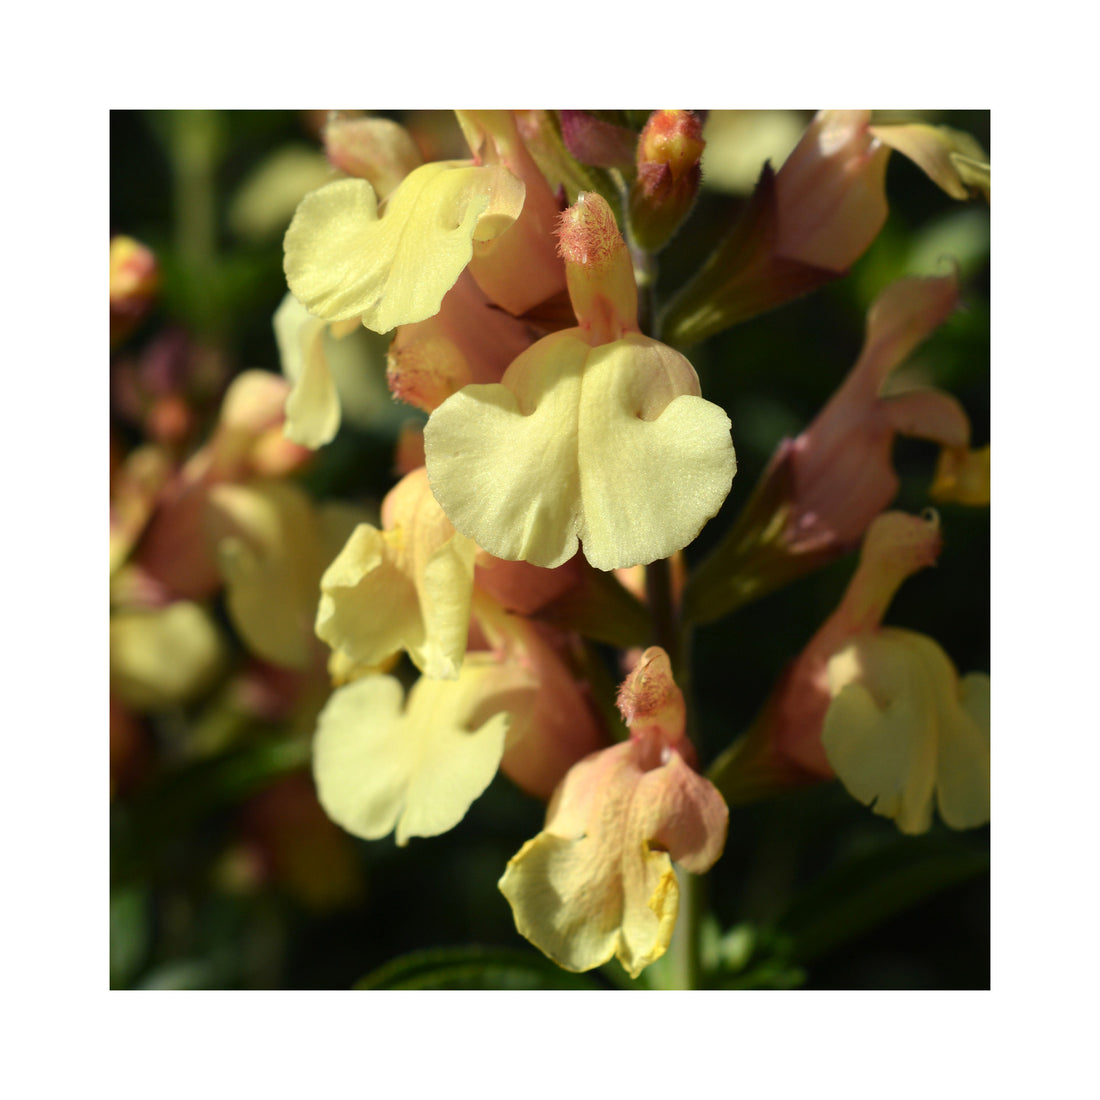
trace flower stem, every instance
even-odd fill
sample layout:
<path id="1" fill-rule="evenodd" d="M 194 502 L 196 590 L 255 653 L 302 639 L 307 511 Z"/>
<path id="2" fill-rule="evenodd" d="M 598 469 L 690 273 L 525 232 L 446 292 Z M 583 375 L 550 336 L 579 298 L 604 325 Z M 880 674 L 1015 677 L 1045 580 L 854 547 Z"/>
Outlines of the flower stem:
<path id="1" fill-rule="evenodd" d="M 699 972 L 698 937 L 698 921 L 700 905 L 700 877 L 680 869 L 678 875 L 680 890 L 679 909 L 676 926 L 669 947 L 671 977 L 669 988 L 677 990 L 689 990 L 698 988 Z"/>

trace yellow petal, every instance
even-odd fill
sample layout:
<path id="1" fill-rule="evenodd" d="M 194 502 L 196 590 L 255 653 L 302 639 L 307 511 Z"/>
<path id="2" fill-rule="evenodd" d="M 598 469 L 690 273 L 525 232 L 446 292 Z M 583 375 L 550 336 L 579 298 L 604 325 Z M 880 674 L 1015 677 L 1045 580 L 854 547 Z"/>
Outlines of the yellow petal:
<path id="1" fill-rule="evenodd" d="M 907 631 L 889 628 L 856 639 L 830 659 L 826 673 L 832 699 L 823 724 L 822 741 L 830 764 L 851 794 L 877 813 L 894 819 L 901 831 L 912 834 L 926 831 L 931 824 L 933 797 L 937 796 L 945 822 L 956 829 L 985 824 L 989 815 L 989 718 L 987 677 L 968 677 L 963 688 L 949 659 L 932 639 Z"/>
<path id="2" fill-rule="evenodd" d="M 454 679 L 462 662 L 468 634 L 476 545 L 456 533 L 431 494 L 423 468 L 408 474 L 388 496 L 383 509 L 385 532 L 365 523 L 359 526 L 321 578 L 321 598 L 317 609 L 316 634 L 341 655 L 341 661 L 351 666 L 377 666 L 403 648 L 426 676 Z"/>
<path id="3" fill-rule="evenodd" d="M 977 506 L 989 506 L 991 497 L 991 453 L 990 444 L 981 449 L 972 451 L 965 448 L 944 448 L 941 453 L 930 495 L 934 500 Z"/>
<path id="4" fill-rule="evenodd" d="M 283 373 L 292 382 L 292 389 L 287 398 L 284 430 L 287 437 L 302 445 L 315 449 L 331 441 L 335 436 L 340 424 L 340 402 L 325 354 L 324 337 L 328 322 L 313 316 L 288 292 L 274 316 L 273 323 Z"/>
<path id="5" fill-rule="evenodd" d="M 310 312 L 331 322 L 360 316 L 364 325 L 379 333 L 435 315 L 445 294 L 471 259 L 474 240 L 490 240 L 504 231 L 518 215 L 523 203 L 523 185 L 502 166 L 473 167 L 463 162 L 438 162 L 418 167 L 400 183 L 379 215 L 374 191 L 364 179 L 339 180 L 307 195 L 300 205 L 285 237 L 285 270 L 290 290 Z"/>
<path id="6" fill-rule="evenodd" d="M 589 563 L 604 571 L 648 562 L 670 555 L 692 541 L 726 498 L 736 466 L 725 411 L 699 397 L 698 380 L 686 359 L 665 346 L 636 334 L 593 348 L 573 329 L 545 337 L 511 364 L 500 385 L 467 386 L 434 411 L 425 430 L 426 462 L 434 493 L 454 526 L 496 557 L 554 568 L 574 555 L 580 540 Z"/>
<path id="7" fill-rule="evenodd" d="M 511 861 L 499 885 L 512 907 L 518 931 L 561 966 L 574 972 L 591 969 L 617 956 L 632 978 L 666 952 L 677 919 L 679 890 L 671 860 L 676 859 L 702 872 L 722 854 L 728 813 L 719 793 L 673 753 L 666 764 L 643 771 L 638 746 L 628 741 L 588 757 L 570 771 L 553 799 L 544 831 L 527 843 Z"/>
<path id="8" fill-rule="evenodd" d="M 499 665 L 485 654 L 468 658 L 457 681 L 421 679 L 414 685 L 403 709 L 401 683 L 390 676 L 368 676 L 338 689 L 320 714 L 314 745 L 314 774 L 320 800 L 328 815 L 346 830 L 365 839 L 377 839 L 394 830 L 397 845 L 405 845 L 411 836 L 437 836 L 457 824 L 495 776 L 503 750 L 510 715 L 494 706 L 494 699 L 532 683 L 521 670 Z"/>
<path id="9" fill-rule="evenodd" d="M 260 656 L 285 667 L 304 668 L 312 660 L 316 644 L 312 630 L 318 598 L 318 585 L 327 555 L 322 522 L 305 493 L 285 482 L 258 482 L 246 486 L 228 484 L 214 487 L 210 494 L 208 527 L 217 547 L 219 568 L 226 583 L 227 605 L 231 618 L 249 647 Z"/>
<path id="10" fill-rule="evenodd" d="M 225 644 L 209 612 L 198 603 L 179 601 L 163 608 L 144 610 L 121 611 L 111 616 L 109 635 L 111 692 L 125 703 L 140 710 L 155 710 L 189 701 L 210 687 L 225 663 L 227 655 Z"/>
<path id="11" fill-rule="evenodd" d="M 980 192 L 989 201 L 990 160 L 980 145 L 970 134 L 947 127 L 920 123 L 875 125 L 869 131 L 882 142 L 910 159 L 950 196 L 959 200 L 970 199 L 972 191 Z"/>

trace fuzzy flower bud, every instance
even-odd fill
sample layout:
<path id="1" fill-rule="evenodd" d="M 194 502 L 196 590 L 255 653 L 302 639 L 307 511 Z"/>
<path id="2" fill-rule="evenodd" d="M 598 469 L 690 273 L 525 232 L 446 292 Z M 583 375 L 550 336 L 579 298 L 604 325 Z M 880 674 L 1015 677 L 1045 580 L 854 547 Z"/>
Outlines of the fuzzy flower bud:
<path id="1" fill-rule="evenodd" d="M 633 236 L 642 247 L 653 253 L 663 246 L 687 216 L 698 192 L 701 178 L 700 163 L 705 144 L 700 119 L 688 110 L 661 110 L 652 114 L 641 134 L 637 149 L 637 175 L 630 194 L 630 220 Z"/>
<path id="2" fill-rule="evenodd" d="M 110 329 L 111 345 L 116 346 L 130 333 L 151 305 L 159 284 L 159 272 L 155 256 L 148 248 L 132 238 L 120 235 L 112 238 L 110 244 Z"/>
<path id="3" fill-rule="evenodd" d="M 558 235 L 559 253 L 565 261 L 568 292 L 580 327 L 593 346 L 620 339 L 625 332 L 638 331 L 637 314 L 638 305 L 637 290 L 630 257 L 609 205 L 597 192 L 587 192 L 580 195 L 576 203 L 561 214 Z"/>

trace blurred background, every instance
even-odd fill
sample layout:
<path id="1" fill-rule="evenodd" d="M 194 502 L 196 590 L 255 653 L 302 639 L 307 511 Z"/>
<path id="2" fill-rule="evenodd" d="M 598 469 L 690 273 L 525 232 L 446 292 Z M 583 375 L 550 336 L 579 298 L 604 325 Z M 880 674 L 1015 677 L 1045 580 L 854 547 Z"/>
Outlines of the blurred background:
<path id="1" fill-rule="evenodd" d="M 189 577 L 200 612 L 193 666 L 169 687 L 144 679 L 140 655 L 154 651 L 161 627 L 134 611 L 163 599 L 156 568 L 133 574 L 123 563 L 112 576 L 111 825 L 111 988 L 348 988 L 354 986 L 630 986 L 617 965 L 578 979 L 553 971 L 517 933 L 496 883 L 508 859 L 541 828 L 544 807 L 499 776 L 455 830 L 431 840 L 359 842 L 329 823 L 316 801 L 308 767 L 309 739 L 327 688 L 316 664 L 296 671 L 258 656 L 234 628 L 224 593 Z M 281 239 L 301 195 L 333 178 L 320 141 L 327 112 L 111 112 L 110 234 L 133 238 L 152 254 L 130 256 L 132 297 L 112 316 L 111 389 L 112 502 L 141 529 L 142 488 L 167 476 L 157 462 L 181 469 L 211 440 L 227 386 L 244 371 L 280 372 L 271 318 L 285 295 Z M 909 839 L 856 803 L 836 783 L 733 809 L 726 853 L 707 878 L 714 950 L 726 954 L 729 986 L 829 988 L 987 988 L 989 984 L 989 829 L 955 834 L 937 822 L 926 836 Z M 964 306 L 907 361 L 905 376 L 952 392 L 970 415 L 974 447 L 989 441 L 989 207 L 953 202 L 902 156 L 891 156 L 886 181 L 891 211 L 884 230 L 847 278 L 714 337 L 691 352 L 706 397 L 724 406 L 732 419 L 739 471 L 724 509 L 686 553 L 689 565 L 705 556 L 731 524 L 782 437 L 798 434 L 841 381 L 860 353 L 866 309 L 891 280 L 910 274 L 943 274 L 946 256 L 958 265 Z M 781 671 L 835 606 L 854 567 L 851 555 L 696 632 L 694 692 L 700 761 L 706 767 L 749 724 Z M 354 506 L 371 515 L 396 479 L 395 454 L 404 431 L 424 417 L 390 399 L 384 383 L 385 342 L 357 333 L 339 435 L 314 456 L 262 453 L 318 506 Z M 940 505 L 944 547 L 938 566 L 904 584 L 886 621 L 934 636 L 961 672 L 989 671 L 989 509 Z M 778 166 L 811 116 L 809 112 L 712 112 L 703 190 L 689 220 L 661 256 L 658 292 L 666 298 L 694 272 L 743 205 L 766 157 Z M 894 507 L 923 510 L 938 451 L 933 445 L 899 438 L 894 455 L 903 486 Z M 428 160 L 465 155 L 461 135 L 447 112 L 379 112 L 407 124 Z M 968 132 L 989 151 L 989 112 L 919 113 Z M 146 527 L 136 544 L 151 562 L 150 541 L 185 547 L 185 521 L 159 535 Z"/>

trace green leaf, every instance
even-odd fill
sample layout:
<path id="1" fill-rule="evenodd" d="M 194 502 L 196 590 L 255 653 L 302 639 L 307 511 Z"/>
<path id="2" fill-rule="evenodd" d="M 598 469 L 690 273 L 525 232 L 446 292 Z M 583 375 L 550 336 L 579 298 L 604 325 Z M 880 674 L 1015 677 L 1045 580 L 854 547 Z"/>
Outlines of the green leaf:
<path id="1" fill-rule="evenodd" d="M 989 872 L 989 851 L 977 847 L 968 839 L 935 835 L 912 838 L 900 838 L 869 854 L 859 856 L 826 873 L 799 896 L 778 923 L 778 930 L 792 939 L 794 957 L 804 963 L 866 933 L 871 929 L 940 891 Z"/>
<path id="2" fill-rule="evenodd" d="M 110 919 L 109 932 L 110 954 L 110 989 L 127 989 L 139 971 L 149 948 L 148 896 L 144 890 L 132 887 L 112 892 L 110 898 Z"/>
<path id="3" fill-rule="evenodd" d="M 435 948 L 411 953 L 392 960 L 359 981 L 354 988 L 359 990 L 404 989 L 451 989 L 468 990 L 493 989 L 544 990 L 548 989 L 589 990 L 602 988 L 589 977 L 564 971 L 539 955 L 509 948 L 466 946 L 453 948 Z"/>

